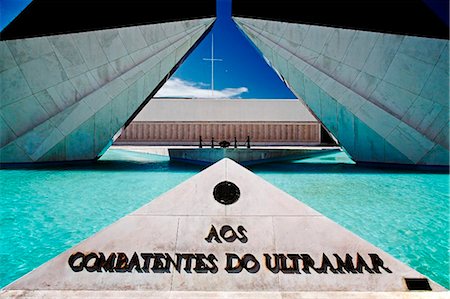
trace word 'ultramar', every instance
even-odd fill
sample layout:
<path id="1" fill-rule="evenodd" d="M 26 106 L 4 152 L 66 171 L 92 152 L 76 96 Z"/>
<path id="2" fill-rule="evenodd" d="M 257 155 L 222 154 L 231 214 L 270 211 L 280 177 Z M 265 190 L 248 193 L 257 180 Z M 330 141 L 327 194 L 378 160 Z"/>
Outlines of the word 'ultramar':
<path id="1" fill-rule="evenodd" d="M 319 264 L 307 253 L 293 254 L 268 253 L 262 255 L 262 262 L 251 254 L 238 255 L 234 253 L 225 253 L 226 265 L 224 269 L 227 273 L 239 273 L 243 271 L 250 273 L 256 273 L 260 271 L 262 263 L 271 273 L 298 274 L 310 274 L 314 273 L 323 274 L 360 274 L 364 273 L 377 274 L 383 272 L 392 273 L 391 269 L 384 265 L 384 261 L 375 253 L 368 253 L 370 261 L 366 261 L 358 252 L 355 258 L 347 253 L 344 258 L 337 254 L 333 254 L 331 260 L 324 252 Z M 214 254 L 194 253 L 176 253 L 172 255 L 168 253 L 133 253 L 130 259 L 124 252 L 110 253 L 108 257 L 102 252 L 97 253 L 93 252 L 86 254 L 78 251 L 69 257 L 68 263 L 73 272 L 80 272 L 84 270 L 91 272 L 113 272 L 122 273 L 127 272 L 150 273 L 169 273 L 173 271 L 189 273 L 217 273 L 219 269 L 217 265 L 218 260 Z"/>

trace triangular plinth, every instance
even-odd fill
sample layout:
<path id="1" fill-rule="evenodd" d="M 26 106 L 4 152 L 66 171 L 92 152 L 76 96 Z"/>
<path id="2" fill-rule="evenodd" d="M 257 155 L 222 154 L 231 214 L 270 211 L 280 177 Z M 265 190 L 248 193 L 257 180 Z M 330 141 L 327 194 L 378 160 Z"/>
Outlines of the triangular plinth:
<path id="1" fill-rule="evenodd" d="M 270 184 L 230 159 L 223 159 L 146 205 L 53 259 L 37 269 L 6 287 L 7 291 L 28 290 L 48 292 L 49 290 L 92 291 L 98 292 L 115 291 L 187 292 L 275 292 L 334 291 L 407 291 L 415 286 L 437 290 L 445 290 L 419 273 Z M 234 183 L 239 190 L 229 187 L 217 186 L 224 181 Z"/>

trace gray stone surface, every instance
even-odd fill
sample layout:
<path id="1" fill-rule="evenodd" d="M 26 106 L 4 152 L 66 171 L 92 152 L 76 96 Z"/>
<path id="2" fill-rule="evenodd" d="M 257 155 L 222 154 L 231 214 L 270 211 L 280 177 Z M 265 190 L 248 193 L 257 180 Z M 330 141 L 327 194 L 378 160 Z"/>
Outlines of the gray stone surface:
<path id="1" fill-rule="evenodd" d="M 356 162 L 391 163 L 448 166 L 449 146 L 448 140 L 449 75 L 448 40 L 408 36 L 291 23 L 279 24 L 281 22 L 234 17 L 235 22 L 262 53 L 271 66 L 281 74 L 296 95 L 305 102 Z M 328 108 L 329 97 L 336 101 Z M 355 121 L 361 123 L 357 126 L 347 126 Z M 436 145 L 440 146 L 439 150 L 435 149 L 431 152 Z M 430 154 L 433 158 L 423 159 Z M 442 140 L 435 137 L 442 134 Z M 361 152 L 368 150 L 374 153 Z M 439 112 L 446 110 L 446 114 Z"/>
<path id="2" fill-rule="evenodd" d="M 231 122 L 263 121 L 306 122 L 312 122 L 316 120 L 303 103 L 294 99 L 242 99 L 238 100 L 222 99 L 161 99 L 155 98 L 144 107 L 134 120 L 139 121 L 195 121 L 204 122 L 210 121 L 214 122 L 218 121 Z"/>
<path id="3" fill-rule="evenodd" d="M 7 286 L 2 294 L 13 297 L 23 294 L 33 297 L 58 292 L 72 292 L 76 295 L 102 296 L 119 292 L 141 292 L 150 296 L 154 291 L 163 296 L 183 294 L 195 297 L 200 295 L 227 294 L 231 296 L 243 292 L 256 297 L 275 295 L 284 298 L 297 297 L 309 291 L 318 296 L 331 296 L 329 292 L 394 292 L 391 296 L 397 296 L 401 292 L 408 292 L 404 278 L 422 278 L 427 280 L 438 298 L 445 289 L 409 267 L 262 179 L 230 159 L 224 159 L 215 164 L 147 204 Z M 125 253 L 128 257 L 127 266 L 134 253 L 138 253 L 139 267 L 123 272 L 115 270 L 108 272 L 103 268 L 90 272 L 82 267 L 81 271 L 73 271 L 69 265 L 69 257 L 78 252 L 85 254 L 103 252 L 106 258 L 112 253 Z M 196 267 L 198 260 L 193 257 L 191 266 L 184 259 L 178 272 L 173 264 L 161 273 L 153 257 L 147 268 L 141 253 L 167 254 L 175 258 L 176 254 L 198 254 L 213 255 L 216 271 L 201 272 L 202 267 Z M 240 198 L 234 204 L 224 205 L 214 199 L 213 192 L 216 185 L 224 180 L 234 182 L 240 190 Z M 265 253 L 273 258 L 273 254 L 308 254 L 298 259 L 299 269 L 293 273 L 285 273 L 293 263 L 290 259 L 280 272 L 269 270 L 265 258 Z M 228 273 L 226 256 L 231 254 L 242 256 L 252 254 L 260 265 L 259 269 L 252 272 L 244 269 L 238 273 Z M 354 261 L 347 260 L 348 265 L 353 264 L 356 270 L 346 265 L 339 274 L 335 253 L 345 260 L 347 253 Z M 324 253 L 331 263 L 325 272 L 314 270 L 311 259 L 315 260 L 315 269 L 319 269 Z M 226 224 L 239 233 L 235 241 L 229 239 L 232 235 L 231 230 L 220 232 Z M 376 268 L 368 254 L 375 254 L 384 262 Z M 213 226 L 217 230 L 218 239 L 206 240 Z M 95 265 L 92 260 L 86 263 L 87 267 Z M 414 292 L 401 294 L 414 297 Z M 368 265 L 360 264 L 362 257 Z M 255 262 L 249 262 L 248 267 L 252 268 Z M 212 265 L 204 258 L 208 268 Z M 163 258 L 161 268 L 166 264 Z M 355 293 L 356 296 L 367 293 Z M 78 265 L 80 260 L 72 264 Z"/>
<path id="4" fill-rule="evenodd" d="M 159 83 L 165 80 L 168 74 L 212 24 L 214 18 L 208 18 L 159 24 L 145 25 L 123 28 L 4 41 L 0 42 L 0 98 L 1 134 L 0 163 L 12 163 L 50 161 L 93 160 L 112 142 L 113 137 L 150 94 L 154 94 Z"/>
<path id="5" fill-rule="evenodd" d="M 1 298 L 140 298 L 144 299 L 153 298 L 159 299 L 164 298 L 176 299 L 181 298 L 217 298 L 258 299 L 291 299 L 295 298 L 310 299 L 358 299 L 362 298 L 381 299 L 424 299 L 428 298 L 437 299 L 447 299 L 449 294 L 445 292 L 438 293 L 434 292 L 345 292 L 341 291 L 333 292 L 314 292 L 310 291 L 300 292 L 263 292 L 259 291 L 251 292 L 219 292 L 205 291 L 201 292 L 173 291 L 105 291 L 101 292 L 95 291 L 78 291 L 62 290 L 54 291 L 50 290 L 40 291 L 21 291 L 8 291 L 0 292 Z"/>
<path id="6" fill-rule="evenodd" d="M 210 165 L 215 163 L 224 158 L 229 158 L 244 166 L 266 163 L 297 160 L 310 158 L 329 154 L 335 152 L 339 152 L 340 148 L 312 149 L 253 149 L 234 148 L 231 146 L 228 148 L 207 148 L 181 149 L 173 148 L 169 149 L 169 153 L 170 159 L 174 161 L 190 163 L 202 165 Z"/>

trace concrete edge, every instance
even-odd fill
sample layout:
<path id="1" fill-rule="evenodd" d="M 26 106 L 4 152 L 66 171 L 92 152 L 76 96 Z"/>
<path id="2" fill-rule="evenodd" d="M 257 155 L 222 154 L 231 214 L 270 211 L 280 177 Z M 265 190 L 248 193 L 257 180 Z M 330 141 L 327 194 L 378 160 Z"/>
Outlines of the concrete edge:
<path id="1" fill-rule="evenodd" d="M 410 292 L 341 292 L 337 291 L 329 292 L 309 292 L 305 291 L 297 292 L 215 292 L 161 291 L 119 291 L 115 290 L 105 291 L 86 291 L 64 290 L 27 291 L 21 290 L 0 291 L 0 297 L 5 298 L 239 298 L 243 298 L 247 299 L 252 298 L 278 298 L 283 299 L 296 298 L 311 299 L 315 298 L 326 299 L 354 299 L 358 298 L 385 299 L 416 299 L 427 298 L 440 299 L 449 298 L 450 292 L 426 292 L 422 291 Z"/>

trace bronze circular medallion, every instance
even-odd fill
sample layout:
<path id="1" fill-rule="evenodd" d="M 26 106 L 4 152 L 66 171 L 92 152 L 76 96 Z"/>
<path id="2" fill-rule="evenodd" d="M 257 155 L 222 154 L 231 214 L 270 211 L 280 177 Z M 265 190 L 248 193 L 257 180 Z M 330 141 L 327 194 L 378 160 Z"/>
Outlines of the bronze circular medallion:
<path id="1" fill-rule="evenodd" d="M 240 195 L 240 191 L 238 187 L 233 183 L 228 181 L 222 181 L 215 186 L 213 191 L 213 195 L 216 201 L 220 203 L 225 205 L 229 205 L 234 203 L 239 199 Z"/>

